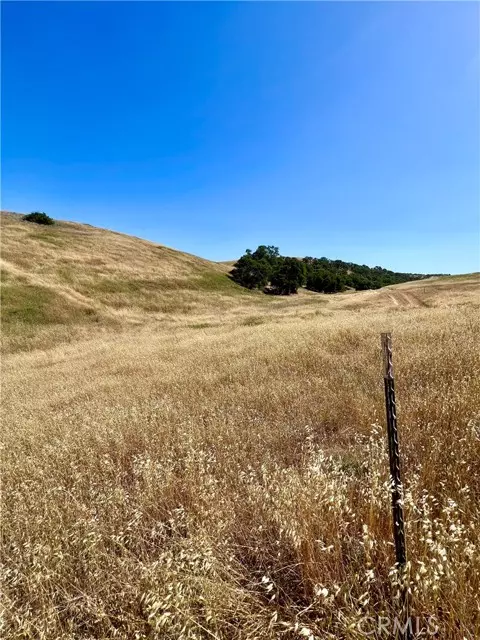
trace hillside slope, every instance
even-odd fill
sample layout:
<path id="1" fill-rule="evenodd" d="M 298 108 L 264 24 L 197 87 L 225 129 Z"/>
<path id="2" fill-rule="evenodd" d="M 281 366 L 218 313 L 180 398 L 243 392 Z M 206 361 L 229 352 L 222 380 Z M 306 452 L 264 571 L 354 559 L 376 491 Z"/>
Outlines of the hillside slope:
<path id="1" fill-rule="evenodd" d="M 2 279 L 2 327 L 5 336 L 28 332 L 43 325 L 106 325 L 143 322 L 147 316 L 161 318 L 170 313 L 187 313 L 201 304 L 220 305 L 231 297 L 249 293 L 228 279 L 228 267 L 140 239 L 83 224 L 58 222 L 52 227 L 25 222 L 19 214 L 1 212 L 2 244 L 1 259 Z"/>
<path id="2" fill-rule="evenodd" d="M 2 347 L 4 351 L 28 350 L 33 348 L 48 349 L 56 344 L 107 331 L 120 331 L 142 324 L 207 329 L 211 327 L 262 324 L 266 322 L 293 321 L 319 314 L 330 314 L 339 310 L 384 309 L 400 311 L 418 307 L 431 307 L 478 302 L 479 282 L 478 274 L 449 278 L 435 278 L 386 287 L 378 290 L 328 295 L 301 290 L 297 296 L 285 297 L 269 296 L 240 287 L 227 276 L 232 264 L 212 262 L 141 239 L 83 224 L 59 222 L 50 227 L 25 222 L 19 214 L 1 212 L 1 297 Z"/>

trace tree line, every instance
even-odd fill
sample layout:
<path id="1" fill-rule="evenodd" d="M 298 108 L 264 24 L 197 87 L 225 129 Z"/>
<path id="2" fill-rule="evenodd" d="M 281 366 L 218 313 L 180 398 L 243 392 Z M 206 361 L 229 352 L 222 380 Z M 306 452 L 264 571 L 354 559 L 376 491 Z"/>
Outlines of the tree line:
<path id="1" fill-rule="evenodd" d="M 304 287 L 310 290 L 325 293 L 334 293 L 344 291 L 349 288 L 357 290 L 377 289 L 386 286 L 428 277 L 423 274 L 401 273 L 391 271 L 378 266 L 370 267 L 340 260 L 331 260 L 325 257 L 318 258 L 310 257 L 299 258 L 280 256 L 278 247 L 261 245 L 254 251 L 247 249 L 235 264 L 231 274 L 232 279 L 239 284 L 250 289 L 261 289 L 266 293 L 285 295 L 297 293 L 299 288 Z"/>

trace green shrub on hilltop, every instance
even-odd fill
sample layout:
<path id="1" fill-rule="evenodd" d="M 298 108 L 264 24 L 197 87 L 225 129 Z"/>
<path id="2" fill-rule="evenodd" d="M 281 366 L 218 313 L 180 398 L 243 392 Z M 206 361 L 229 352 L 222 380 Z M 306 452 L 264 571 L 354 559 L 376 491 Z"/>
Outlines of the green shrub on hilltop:
<path id="1" fill-rule="evenodd" d="M 33 212 L 28 214 L 23 217 L 23 220 L 39 224 L 46 225 L 54 225 L 54 220 L 44 212 Z"/>

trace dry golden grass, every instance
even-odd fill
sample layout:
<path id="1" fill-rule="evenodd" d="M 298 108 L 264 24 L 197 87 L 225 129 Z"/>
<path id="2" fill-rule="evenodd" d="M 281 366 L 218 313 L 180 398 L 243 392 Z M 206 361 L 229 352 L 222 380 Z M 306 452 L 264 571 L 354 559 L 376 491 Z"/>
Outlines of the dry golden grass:
<path id="1" fill-rule="evenodd" d="M 329 296 L 304 294 L 288 299 L 180 289 L 177 296 L 195 299 L 188 313 L 170 310 L 161 318 L 156 311 L 135 325 L 139 308 L 134 306 L 109 325 L 105 318 L 111 308 L 103 301 L 101 323 L 67 322 L 34 327 L 41 339 L 18 335 L 3 363 L 3 637 L 10 639 L 186 639 L 363 638 L 359 621 L 395 614 L 395 593 L 379 332 L 392 329 L 404 470 L 412 614 L 424 621 L 434 615 L 442 639 L 480 638 L 480 424 L 480 372 L 478 333 L 478 279 L 468 278 L 416 283 L 374 292 Z M 380 638 L 370 620 L 369 637 Z M 58 296 L 65 290 L 55 281 Z"/>

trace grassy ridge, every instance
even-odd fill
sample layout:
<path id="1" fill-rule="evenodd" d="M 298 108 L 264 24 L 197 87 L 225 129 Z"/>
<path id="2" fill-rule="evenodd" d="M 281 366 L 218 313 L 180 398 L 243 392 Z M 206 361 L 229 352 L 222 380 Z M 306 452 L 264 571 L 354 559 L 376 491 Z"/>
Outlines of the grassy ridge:
<path id="1" fill-rule="evenodd" d="M 39 342 L 32 338 L 32 327 L 36 326 L 46 336 L 46 325 L 57 325 L 56 340 L 62 340 L 76 328 L 80 336 L 94 320 L 99 329 L 115 325 L 119 328 L 152 320 L 161 320 L 179 313 L 187 314 L 200 305 L 207 303 L 210 296 L 220 308 L 237 296 L 250 296 L 241 287 L 230 280 L 227 267 L 142 240 L 89 226 L 70 223 L 60 223 L 47 227 L 24 222 L 19 215 L 2 213 L 2 320 L 4 349 L 30 348 Z"/>

